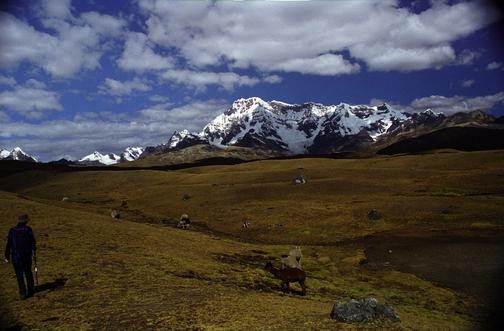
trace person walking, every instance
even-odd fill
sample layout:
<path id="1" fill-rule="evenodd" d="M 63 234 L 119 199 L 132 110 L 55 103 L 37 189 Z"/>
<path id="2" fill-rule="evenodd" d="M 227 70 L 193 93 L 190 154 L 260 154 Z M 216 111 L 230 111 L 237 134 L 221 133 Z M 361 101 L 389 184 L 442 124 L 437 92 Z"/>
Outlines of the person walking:
<path id="1" fill-rule="evenodd" d="M 20 299 L 23 300 L 34 295 L 34 281 L 32 271 L 32 253 L 36 255 L 36 243 L 33 231 L 27 224 L 29 220 L 29 216 L 26 214 L 18 216 L 18 224 L 9 230 L 7 244 L 5 250 L 5 261 L 7 262 L 11 261 L 13 265 L 18 283 Z M 24 279 L 26 276 L 26 286 Z"/>

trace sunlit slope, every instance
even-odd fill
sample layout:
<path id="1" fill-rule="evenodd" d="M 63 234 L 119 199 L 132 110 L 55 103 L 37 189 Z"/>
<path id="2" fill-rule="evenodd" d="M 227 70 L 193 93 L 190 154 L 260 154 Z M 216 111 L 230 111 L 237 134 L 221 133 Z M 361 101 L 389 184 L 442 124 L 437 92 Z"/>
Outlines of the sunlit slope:
<path id="1" fill-rule="evenodd" d="M 1 315 L 7 326 L 27 326 L 30 330 L 107 329 L 121 330 L 178 329 L 219 330 L 223 329 L 300 330 L 312 329 L 329 330 L 381 329 L 470 330 L 477 325 L 478 316 L 471 315 L 472 301 L 465 296 L 436 286 L 410 275 L 392 271 L 371 272 L 357 265 L 363 254 L 357 247 L 304 247 L 304 266 L 308 276 L 308 293 L 306 297 L 280 294 L 278 283 L 261 270 L 265 261 L 278 258 L 288 247 L 245 244 L 209 235 L 160 226 L 113 220 L 109 217 L 96 214 L 92 207 L 88 210 L 73 209 L 71 205 L 61 206 L 35 201 L 8 193 L 0 192 L 1 219 L 0 232 L 6 233 L 16 215 L 26 212 L 30 214 L 38 242 L 39 283 L 43 285 L 59 279 L 67 279 L 65 285 L 57 289 L 40 292 L 27 301 L 17 301 L 17 291 L 11 265 L 0 264 L 0 277 Z M 372 295 L 392 305 L 402 318 L 400 325 L 383 319 L 363 326 L 340 323 L 330 320 L 329 313 L 334 302 L 364 295 Z"/>
<path id="2" fill-rule="evenodd" d="M 211 166 L 175 171 L 146 171 L 57 173 L 27 172 L 3 178 L 0 184 L 0 188 L 33 197 L 49 200 L 59 206 L 95 211 L 107 216 L 112 208 L 119 208 L 123 199 L 128 201 L 128 209 L 121 209 L 123 218 L 137 221 L 174 224 L 183 212 L 189 214 L 198 228 L 252 240 L 273 243 L 312 244 L 329 243 L 381 231 L 396 231 L 402 229 L 415 231 L 443 229 L 471 229 L 482 223 L 489 227 L 502 226 L 504 210 L 504 152 L 500 151 L 442 153 L 410 156 L 339 160 L 323 159 L 308 159 L 261 161 L 231 166 Z M 383 218 L 374 222 L 367 219 L 367 212 L 377 208 Z M 305 176 L 308 182 L 303 185 L 292 185 L 292 179 L 299 175 Z M 247 230 L 241 228 L 243 220 L 251 223 Z M 62 197 L 68 197 L 70 201 L 62 202 Z"/>
<path id="3" fill-rule="evenodd" d="M 265 159 L 280 156 L 283 154 L 277 151 L 273 151 L 249 148 L 232 146 L 224 148 L 220 148 L 209 145 L 195 145 L 180 150 L 161 153 L 155 153 L 144 156 L 137 160 L 130 162 L 123 162 L 117 165 L 123 167 L 143 167 L 189 163 L 208 158 L 222 157 L 225 158 L 231 158 L 247 160 Z"/>

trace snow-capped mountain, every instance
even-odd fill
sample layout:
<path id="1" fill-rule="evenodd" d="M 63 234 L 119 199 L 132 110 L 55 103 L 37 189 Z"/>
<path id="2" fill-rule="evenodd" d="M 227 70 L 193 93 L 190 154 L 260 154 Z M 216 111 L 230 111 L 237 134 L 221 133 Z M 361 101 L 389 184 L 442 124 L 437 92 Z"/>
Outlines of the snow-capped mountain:
<path id="1" fill-rule="evenodd" d="M 31 162 L 38 162 L 38 160 L 34 157 L 24 152 L 21 148 L 17 147 L 16 147 L 10 151 L 2 149 L 0 149 L 0 160 L 13 160 Z"/>
<path id="2" fill-rule="evenodd" d="M 85 165 L 111 165 L 116 164 L 120 162 L 126 162 L 133 161 L 139 158 L 144 152 L 144 147 L 128 147 L 119 155 L 112 153 L 107 154 L 103 154 L 97 151 L 94 152 L 78 160 L 77 163 Z"/>
<path id="3" fill-rule="evenodd" d="M 113 153 L 107 154 L 104 155 L 97 151 L 93 152 L 77 161 L 82 164 L 92 165 L 96 164 L 111 165 L 120 162 L 120 157 L 117 155 Z"/>
<path id="4" fill-rule="evenodd" d="M 180 149 L 190 146 L 200 144 L 204 144 L 208 143 L 207 139 L 201 136 L 197 133 L 192 133 L 187 130 L 183 130 L 179 132 L 175 131 L 166 145 L 167 148 L 171 150 Z"/>
<path id="5" fill-rule="evenodd" d="M 122 162 L 129 161 L 133 161 L 137 159 L 143 154 L 144 150 L 144 148 L 142 147 L 127 147 L 123 152 L 121 155 L 120 160 Z"/>
<path id="6" fill-rule="evenodd" d="M 409 125 L 413 125 L 417 122 L 435 120 L 445 116 L 429 111 L 418 114 L 403 113 L 386 104 L 380 106 L 352 105 L 344 103 L 327 106 L 317 103 L 290 104 L 279 101 L 273 101 L 267 102 L 257 97 L 245 99 L 238 99 L 227 110 L 205 126 L 199 134 L 191 134 L 185 130 L 174 134 L 166 146 L 168 150 L 182 148 L 201 143 L 206 143 L 220 147 L 231 146 L 251 147 L 289 152 L 298 154 L 311 153 L 323 153 L 347 150 L 355 150 L 358 146 L 374 142 L 384 135 L 400 131 Z"/>
<path id="7" fill-rule="evenodd" d="M 2 159 L 7 158 L 10 154 L 10 152 L 8 150 L 0 149 L 0 159 Z"/>

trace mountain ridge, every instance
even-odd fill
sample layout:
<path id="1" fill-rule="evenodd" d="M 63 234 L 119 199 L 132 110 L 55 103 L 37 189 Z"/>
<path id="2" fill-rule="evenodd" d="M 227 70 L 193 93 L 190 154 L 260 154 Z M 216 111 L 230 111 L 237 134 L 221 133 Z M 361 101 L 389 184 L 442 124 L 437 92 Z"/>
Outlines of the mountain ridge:
<path id="1" fill-rule="evenodd" d="M 75 161 L 63 160 L 53 162 L 81 165 L 111 165 L 139 160 L 158 155 L 180 151 L 194 146 L 207 145 L 223 149 L 231 147 L 249 149 L 232 152 L 234 156 L 241 155 L 248 159 L 255 155 L 274 157 L 280 155 L 311 155 L 356 152 L 373 153 L 401 140 L 415 137 L 447 127 L 458 126 L 499 126 L 499 122 L 493 116 L 479 110 L 454 114 L 449 116 L 428 109 L 422 112 L 403 112 L 386 103 L 373 106 L 342 103 L 329 105 L 313 102 L 294 104 L 273 100 L 268 102 L 258 97 L 237 99 L 225 110 L 204 126 L 200 132 L 191 132 L 185 129 L 173 132 L 167 142 L 156 146 L 138 147 L 128 147 L 119 155 L 114 153 L 104 154 L 96 151 Z M 196 153 L 201 157 L 223 157 L 222 153 L 216 153 L 214 149 L 199 149 Z M 0 159 L 7 159 L 12 152 L 0 149 Z M 37 162 L 35 158 L 28 155 L 26 161 L 30 157 L 32 162 Z M 191 159 L 195 157 L 185 155 Z M 180 155 L 174 158 L 180 159 Z"/>
<path id="2" fill-rule="evenodd" d="M 418 122 L 434 121 L 446 117 L 442 114 L 433 112 L 429 109 L 421 113 L 407 113 L 398 111 L 386 103 L 378 106 L 356 105 L 352 106 L 346 103 L 341 103 L 327 106 L 320 103 L 310 102 L 299 104 L 291 104 L 275 100 L 268 102 L 256 97 L 238 99 L 227 109 L 211 121 L 198 133 L 185 130 L 174 132 L 168 143 L 154 148 L 147 149 L 147 153 L 167 152 L 199 144 L 207 144 L 219 147 L 232 146 L 255 148 L 261 148 L 294 154 L 313 154 L 339 152 L 359 149 L 361 145 L 366 145 L 379 139 L 380 137 L 416 124 Z"/>
<path id="3" fill-rule="evenodd" d="M 34 157 L 26 153 L 19 147 L 15 147 L 10 151 L 3 149 L 0 148 L 0 160 L 13 160 L 17 161 L 34 162 L 38 162 L 38 160 Z"/>

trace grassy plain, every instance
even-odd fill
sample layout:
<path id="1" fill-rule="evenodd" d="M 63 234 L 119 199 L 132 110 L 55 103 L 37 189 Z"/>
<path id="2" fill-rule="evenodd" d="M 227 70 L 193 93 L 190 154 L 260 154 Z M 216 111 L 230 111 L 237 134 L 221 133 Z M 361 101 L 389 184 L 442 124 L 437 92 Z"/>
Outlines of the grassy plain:
<path id="1" fill-rule="evenodd" d="M 481 299 L 391 268 L 370 269 L 361 264 L 365 260 L 363 239 L 385 234 L 406 237 L 456 236 L 462 238 L 502 234 L 504 227 L 504 151 L 457 152 L 347 160 L 305 159 L 260 161 L 231 166 L 208 166 L 175 171 L 97 171 L 67 172 L 28 171 L 0 178 L 0 233 L 6 233 L 19 213 L 29 212 L 39 244 L 40 283 L 65 282 L 64 286 L 40 292 L 27 301 L 17 301 L 16 287 L 11 265 L 0 265 L 1 314 L 9 325 L 25 325 L 30 329 L 121 329 L 268 330 L 347 329 L 472 330 L 482 325 L 484 318 L 476 309 Z M 366 324 L 348 324 L 332 321 L 329 317 L 333 302 L 370 295 L 393 307 L 401 317 L 400 324 L 384 320 Z M 275 262 L 294 245 L 303 245 L 304 267 L 308 276 L 308 293 L 305 297 L 281 293 L 278 281 L 261 269 L 268 260 Z M 174 226 L 182 212 L 190 215 L 195 225 L 188 232 Z M 374 207 L 384 216 L 378 221 L 367 220 L 367 212 Z M 292 185 L 292 178 L 302 174 L 309 180 L 305 185 Z M 110 219 L 110 209 L 121 210 L 121 221 Z M 241 229 L 244 220 L 250 221 L 250 229 Z M 128 202 L 128 208 L 119 208 L 123 199 Z"/>

